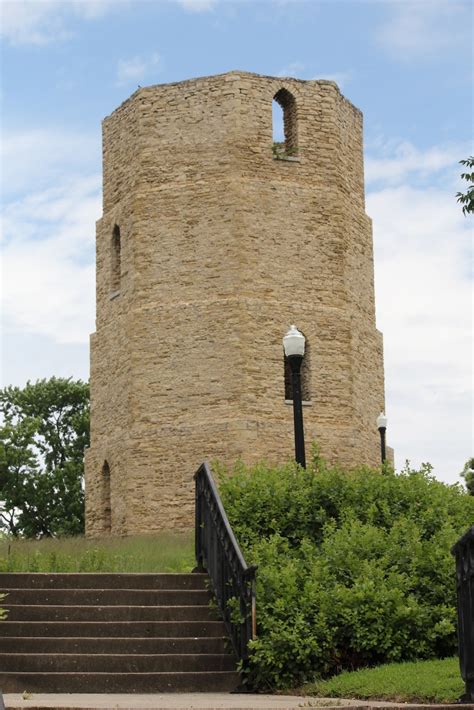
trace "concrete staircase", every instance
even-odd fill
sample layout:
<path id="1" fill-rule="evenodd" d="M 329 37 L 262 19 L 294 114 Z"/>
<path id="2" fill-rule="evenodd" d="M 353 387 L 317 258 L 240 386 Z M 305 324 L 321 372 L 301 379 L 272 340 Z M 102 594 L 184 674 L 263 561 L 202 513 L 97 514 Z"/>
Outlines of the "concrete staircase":
<path id="1" fill-rule="evenodd" d="M 175 692 L 227 692 L 235 689 L 239 683 L 235 657 L 226 642 L 224 625 L 209 606 L 210 595 L 206 588 L 206 574 L 0 574 L 0 591 L 9 594 L 1 605 L 8 610 L 7 621 L 0 621 L 0 688 L 3 692 L 134 693 Z"/>

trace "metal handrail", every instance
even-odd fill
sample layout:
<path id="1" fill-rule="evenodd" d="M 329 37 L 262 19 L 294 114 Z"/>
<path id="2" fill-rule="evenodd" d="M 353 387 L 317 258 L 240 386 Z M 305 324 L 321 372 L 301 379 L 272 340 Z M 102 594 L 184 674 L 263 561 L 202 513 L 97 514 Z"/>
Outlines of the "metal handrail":
<path id="1" fill-rule="evenodd" d="M 256 600 L 255 581 L 256 567 L 247 565 L 229 522 L 226 514 L 208 463 L 204 462 L 195 473 L 195 536 L 196 572 L 206 571 L 209 575 L 211 586 L 235 651 L 240 660 L 245 662 L 248 658 L 248 642 L 256 637 Z"/>
<path id="2" fill-rule="evenodd" d="M 451 551 L 456 560 L 458 631 L 459 656 L 461 674 L 465 684 L 465 693 L 460 700 L 469 703 L 474 702 L 474 525 L 456 542 Z"/>

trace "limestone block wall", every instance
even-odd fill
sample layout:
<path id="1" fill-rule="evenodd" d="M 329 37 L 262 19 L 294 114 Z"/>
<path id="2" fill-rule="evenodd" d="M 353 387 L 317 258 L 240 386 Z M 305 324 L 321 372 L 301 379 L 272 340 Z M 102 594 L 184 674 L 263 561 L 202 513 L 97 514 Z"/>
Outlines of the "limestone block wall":
<path id="1" fill-rule="evenodd" d="M 140 89 L 104 121 L 104 214 L 97 227 L 97 330 L 91 340 L 91 447 L 86 456 L 86 522 L 88 534 L 147 532 L 193 525 L 193 472 L 203 459 L 220 459 L 230 465 L 239 457 L 250 463 L 260 459 L 284 461 L 293 455 L 292 409 L 285 399 L 282 335 L 295 322 L 308 338 L 311 355 L 309 379 L 310 403 L 304 408 L 306 443 L 316 440 L 327 458 L 349 465 L 379 463 L 379 442 L 375 419 L 384 406 L 382 339 L 375 326 L 371 224 L 364 210 L 362 114 L 343 97 L 333 82 L 273 78 L 241 72 Z M 297 135 L 297 151 L 291 151 L 291 160 L 275 159 L 272 150 L 272 98 L 283 89 L 290 94 L 292 142 Z M 111 273 L 120 261 L 119 288 L 111 289 Z M 115 227 L 120 230 L 120 251 L 112 241 Z"/>

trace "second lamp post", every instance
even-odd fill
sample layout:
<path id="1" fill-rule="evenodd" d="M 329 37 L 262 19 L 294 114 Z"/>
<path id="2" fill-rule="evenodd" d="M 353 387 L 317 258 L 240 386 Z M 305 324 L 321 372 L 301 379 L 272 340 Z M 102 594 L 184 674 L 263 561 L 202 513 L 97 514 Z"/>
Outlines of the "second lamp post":
<path id="1" fill-rule="evenodd" d="M 302 404 L 301 377 L 301 366 L 305 350 L 305 337 L 293 324 L 283 339 L 284 351 L 290 366 L 292 378 L 293 407 L 294 419 L 295 451 L 295 456 L 296 462 L 304 468 L 306 468 Z"/>
<path id="2" fill-rule="evenodd" d="M 386 461 L 386 438 L 387 418 L 382 411 L 377 418 L 377 427 L 380 434 L 381 459 L 383 465 Z"/>

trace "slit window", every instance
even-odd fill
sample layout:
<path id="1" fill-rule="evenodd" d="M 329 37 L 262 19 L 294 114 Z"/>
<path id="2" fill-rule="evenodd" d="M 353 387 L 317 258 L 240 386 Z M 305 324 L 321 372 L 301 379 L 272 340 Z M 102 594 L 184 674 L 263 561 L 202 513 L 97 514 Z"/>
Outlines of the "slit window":
<path id="1" fill-rule="evenodd" d="M 311 401 L 311 350 L 307 339 L 306 338 L 305 347 L 305 352 L 300 370 L 301 382 L 302 399 L 305 403 Z M 285 400 L 292 402 L 293 398 L 292 375 L 290 365 L 287 357 L 283 353 L 284 361 L 284 378 Z"/>
<path id="2" fill-rule="evenodd" d="M 298 151 L 296 103 L 294 96 L 286 89 L 282 88 L 274 95 L 272 104 L 273 128 L 273 153 L 275 158 L 282 158 L 295 157 Z"/>
<path id="3" fill-rule="evenodd" d="M 111 250 L 111 293 L 117 292 L 120 290 L 121 272 L 121 241 L 120 226 L 115 225 L 112 233 Z"/>

